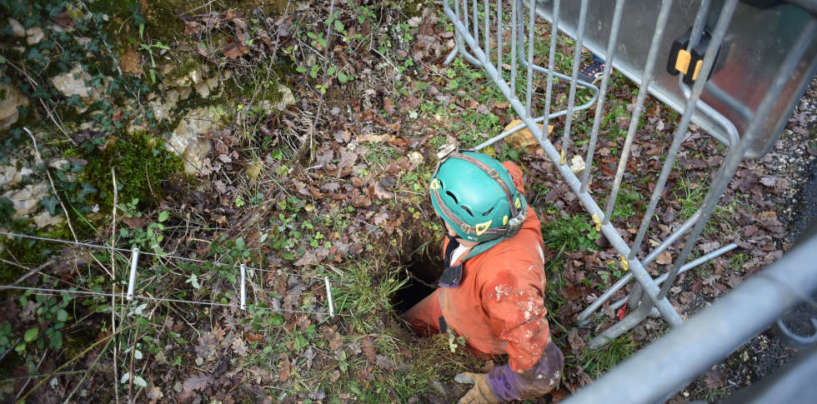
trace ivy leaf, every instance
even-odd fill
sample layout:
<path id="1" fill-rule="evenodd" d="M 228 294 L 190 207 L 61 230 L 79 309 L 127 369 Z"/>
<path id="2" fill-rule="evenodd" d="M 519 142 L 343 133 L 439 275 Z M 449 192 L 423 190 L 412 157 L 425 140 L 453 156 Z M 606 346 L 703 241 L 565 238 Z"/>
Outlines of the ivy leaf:
<path id="1" fill-rule="evenodd" d="M 147 387 L 147 383 L 142 377 L 137 375 L 137 376 L 134 377 L 134 384 L 139 387 L 143 387 L 141 388 Z"/>
<path id="2" fill-rule="evenodd" d="M 40 203 L 42 206 L 46 208 L 50 215 L 54 216 L 55 214 L 56 216 L 56 207 L 59 202 L 58 201 L 56 197 L 49 195 L 41 200 Z"/>
<path id="3" fill-rule="evenodd" d="M 62 348 L 63 344 L 63 336 L 61 332 L 60 331 L 56 331 L 48 335 L 51 348 L 56 349 L 58 350 Z"/>
<path id="4" fill-rule="evenodd" d="M 39 332 L 39 328 L 37 326 L 26 331 L 24 335 L 24 342 L 29 343 L 36 340 L 38 336 Z"/>
<path id="5" fill-rule="evenodd" d="M 158 220 L 161 224 L 161 222 L 165 222 L 169 217 L 169 212 L 165 211 L 163 211 L 159 213 Z"/>
<path id="6" fill-rule="evenodd" d="M 68 317 L 68 314 L 65 310 L 61 309 L 60 309 L 57 314 L 57 320 L 61 322 L 65 322 L 66 321 Z"/>

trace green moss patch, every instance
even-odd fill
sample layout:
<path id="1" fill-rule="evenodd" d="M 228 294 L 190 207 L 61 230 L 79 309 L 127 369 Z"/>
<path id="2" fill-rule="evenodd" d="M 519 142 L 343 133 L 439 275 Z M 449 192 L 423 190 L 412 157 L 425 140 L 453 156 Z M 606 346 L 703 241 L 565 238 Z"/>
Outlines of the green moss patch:
<path id="1" fill-rule="evenodd" d="M 87 162 L 80 179 L 90 184 L 98 190 L 96 202 L 100 205 L 100 210 L 109 211 L 113 204 L 113 190 L 111 176 L 111 166 L 116 172 L 119 202 L 123 203 L 138 199 L 140 207 L 154 207 L 164 196 L 163 187 L 182 174 L 183 162 L 179 157 L 165 149 L 163 143 L 145 133 L 139 133 L 131 135 L 126 135 L 110 140 L 102 151 L 95 150 L 84 155 Z"/>

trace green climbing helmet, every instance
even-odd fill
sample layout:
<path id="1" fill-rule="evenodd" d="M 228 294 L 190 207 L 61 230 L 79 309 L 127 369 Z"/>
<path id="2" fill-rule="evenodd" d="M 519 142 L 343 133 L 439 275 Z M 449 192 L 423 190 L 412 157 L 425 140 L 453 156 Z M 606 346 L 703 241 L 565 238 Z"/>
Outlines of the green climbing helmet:
<path id="1" fill-rule="evenodd" d="M 433 207 L 439 216 L 454 229 L 458 237 L 473 242 L 481 243 L 504 237 L 511 237 L 517 233 L 525 219 L 527 212 L 527 204 L 523 195 L 515 188 L 511 175 L 499 161 L 483 153 L 453 151 L 442 158 L 431 181 L 430 192 Z"/>

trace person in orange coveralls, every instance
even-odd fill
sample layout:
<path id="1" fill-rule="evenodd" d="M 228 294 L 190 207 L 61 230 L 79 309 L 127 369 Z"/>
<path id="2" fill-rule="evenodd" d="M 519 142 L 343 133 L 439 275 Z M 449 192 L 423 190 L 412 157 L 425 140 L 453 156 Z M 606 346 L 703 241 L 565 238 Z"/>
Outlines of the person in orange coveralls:
<path id="1" fill-rule="evenodd" d="M 480 355 L 508 354 L 508 364 L 493 368 L 489 373 L 462 373 L 456 376 L 455 381 L 475 384 L 458 403 L 498 403 L 504 401 L 541 397 L 559 384 L 563 365 L 563 354 L 551 341 L 544 303 L 545 282 L 543 243 L 539 219 L 525 201 L 522 174 L 518 166 L 510 162 L 502 163 L 482 153 L 454 151 L 443 157 L 431 181 L 430 191 L 433 208 L 446 224 L 447 236 L 443 245 L 445 269 L 435 291 L 406 312 L 404 318 L 416 333 L 426 336 L 450 330 L 465 338 L 468 349 Z"/>

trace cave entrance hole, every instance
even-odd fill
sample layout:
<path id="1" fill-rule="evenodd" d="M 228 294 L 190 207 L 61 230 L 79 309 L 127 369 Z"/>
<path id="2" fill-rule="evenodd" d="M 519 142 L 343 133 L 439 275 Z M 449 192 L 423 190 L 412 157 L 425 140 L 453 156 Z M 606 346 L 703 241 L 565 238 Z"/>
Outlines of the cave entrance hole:
<path id="1" fill-rule="evenodd" d="M 391 296 L 392 305 L 397 313 L 403 313 L 434 291 L 438 279 L 442 273 L 444 264 L 442 258 L 439 243 L 420 236 L 413 236 L 405 243 L 404 254 L 400 258 L 400 267 L 408 278 L 406 284 Z"/>

